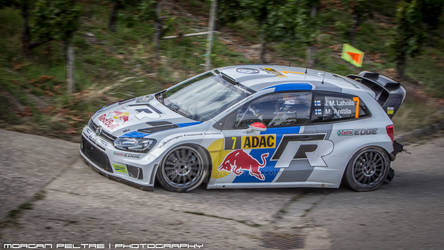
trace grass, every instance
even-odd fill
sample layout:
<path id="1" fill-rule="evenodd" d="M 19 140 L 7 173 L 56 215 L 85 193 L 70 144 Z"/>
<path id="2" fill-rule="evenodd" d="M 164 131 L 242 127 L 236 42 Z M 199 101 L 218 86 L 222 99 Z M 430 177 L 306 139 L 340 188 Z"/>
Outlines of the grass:
<path id="1" fill-rule="evenodd" d="M 439 109 L 435 106 L 428 104 L 424 99 L 421 103 L 417 98 L 413 96 L 407 95 L 406 100 L 397 113 L 394 118 L 394 122 L 396 130 L 401 132 L 405 132 L 410 131 L 417 128 L 422 128 L 429 124 L 432 124 L 441 121 L 444 117 L 444 113 Z"/>
<path id="2" fill-rule="evenodd" d="M 410 78 L 417 82 L 427 90 L 427 92 L 436 97 L 440 98 L 444 98 L 444 78 L 443 74 L 444 64 L 444 51 L 439 48 L 426 48 L 423 53 L 423 54 L 415 58 L 409 60 L 407 66 L 406 71 L 406 75 Z M 438 42 L 442 44 L 441 48 L 444 47 L 444 42 L 440 41 Z"/>
<path id="3" fill-rule="evenodd" d="M 26 59 L 21 52 L 20 31 L 23 23 L 18 10 L 7 8 L 0 10 L 0 94 L 5 98 L 0 98 L 0 109 L 9 111 L 0 113 L 0 127 L 4 127 L 72 140 L 78 140 L 78 135 L 82 127 L 93 113 L 102 106 L 121 99 L 152 93 L 204 71 L 204 67 L 207 41 L 205 36 L 188 37 L 161 41 L 160 58 L 156 57 L 152 42 L 152 38 L 154 31 L 152 23 L 137 20 L 134 6 L 120 12 L 115 33 L 110 32 L 107 27 L 111 4 L 100 0 L 78 2 L 82 9 L 81 25 L 74 37 L 76 64 L 76 94 L 66 95 L 65 68 L 61 42 L 52 41 L 34 50 L 34 56 Z M 347 42 L 350 23 L 350 15 L 342 10 L 333 8 L 325 8 L 319 13 L 323 31 L 318 38 L 315 68 L 344 75 L 357 73 L 362 70 L 368 70 L 381 72 L 393 70 L 394 65 L 391 61 L 389 46 L 393 30 L 392 24 L 381 22 L 381 18 L 392 20 L 391 16 L 377 17 L 367 21 L 361 26 L 354 45 L 366 52 L 364 64 L 361 70 L 339 59 L 342 43 Z M 437 97 L 444 97 L 442 71 L 444 41 L 437 39 L 434 47 L 427 46 L 424 50 L 424 54 L 408 61 L 406 72 L 408 77 L 412 79 L 431 94 Z M 192 0 L 177 6 L 173 16 L 166 7 L 161 15 L 168 17 L 165 21 L 166 29 L 165 35 L 194 32 L 206 29 L 206 10 L 209 6 L 207 1 L 203 7 L 200 0 Z M 436 109 L 425 102 L 420 102 L 408 95 L 407 100 L 395 118 L 398 130 L 408 130 L 436 120 L 439 115 L 429 111 Z M 272 56 L 295 66 L 304 66 L 306 46 L 296 41 L 278 41 L 269 45 Z M 235 44 L 226 44 L 216 35 L 211 56 L 213 67 L 241 64 L 256 63 L 249 60 L 241 53 L 235 52 Z M 258 44 L 256 23 L 252 20 L 242 20 L 229 25 L 226 29 L 240 39 L 244 46 Z M 191 12 L 195 16 L 177 15 L 177 9 Z M 104 93 L 99 93 L 103 88 L 114 86 Z"/>

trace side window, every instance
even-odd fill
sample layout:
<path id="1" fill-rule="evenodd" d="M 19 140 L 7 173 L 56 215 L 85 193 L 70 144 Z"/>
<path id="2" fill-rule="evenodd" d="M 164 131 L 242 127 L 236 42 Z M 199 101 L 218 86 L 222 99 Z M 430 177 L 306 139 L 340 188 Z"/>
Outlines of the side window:
<path id="1" fill-rule="evenodd" d="M 235 111 L 234 120 L 235 118 L 234 127 L 236 129 L 243 129 L 248 128 L 249 125 L 255 122 L 261 122 L 267 127 L 271 128 L 274 127 L 283 127 L 294 126 L 306 123 L 310 121 L 312 93 L 310 92 L 284 92 L 282 93 L 275 93 L 260 97 L 244 105 Z"/>
<path id="2" fill-rule="evenodd" d="M 312 120 L 314 122 L 334 121 L 338 120 L 355 119 L 362 117 L 368 116 L 369 114 L 367 107 L 361 101 L 359 97 L 350 95 L 342 94 L 315 94 L 313 99 Z"/>

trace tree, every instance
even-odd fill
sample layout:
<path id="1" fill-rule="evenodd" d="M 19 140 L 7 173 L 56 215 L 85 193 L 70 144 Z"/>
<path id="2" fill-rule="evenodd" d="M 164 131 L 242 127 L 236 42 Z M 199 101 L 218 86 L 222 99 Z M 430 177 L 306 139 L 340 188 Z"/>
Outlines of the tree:
<path id="1" fill-rule="evenodd" d="M 111 13 L 108 24 L 108 27 L 111 32 L 115 32 L 116 30 L 115 26 L 116 24 L 118 14 L 119 10 L 123 8 L 124 2 L 124 0 L 112 0 L 113 4 L 112 10 Z"/>
<path id="2" fill-rule="evenodd" d="M 429 45 L 433 45 L 435 39 L 433 39 L 436 34 L 435 32 L 438 28 L 440 23 L 440 19 L 441 17 L 444 4 L 444 0 L 422 0 L 420 1 L 420 5 L 422 16 L 422 20 L 425 25 L 426 33 L 428 35 L 428 39 L 427 40 Z"/>
<path id="3" fill-rule="evenodd" d="M 73 93 L 75 85 L 73 74 L 74 76 L 74 49 L 72 45 L 72 39 L 76 30 L 78 29 L 79 23 L 80 10 L 75 4 L 75 0 L 38 0 L 36 4 L 35 12 L 35 22 L 34 31 L 40 40 L 46 39 L 47 40 L 58 40 L 63 42 L 64 52 L 66 63 L 66 71 L 67 87 L 68 93 Z"/>
<path id="4" fill-rule="evenodd" d="M 424 38 L 424 31 L 422 23 L 422 17 L 420 7 L 417 0 L 413 0 L 409 2 L 404 1 L 400 2 L 397 12 L 396 19 L 397 26 L 392 48 L 394 52 L 398 77 L 404 78 L 404 75 L 407 57 L 414 57 L 420 53 Z"/>
<path id="5" fill-rule="evenodd" d="M 20 9 L 23 22 L 23 26 L 21 38 L 22 42 L 22 50 L 25 56 L 29 56 L 32 49 L 41 45 L 46 42 L 41 41 L 33 43 L 31 43 L 31 32 L 30 17 L 30 13 L 33 7 L 33 1 L 29 0 L 0 0 L 0 7 L 11 7 L 15 8 Z"/>
<path id="6" fill-rule="evenodd" d="M 116 30 L 116 25 L 118 17 L 119 11 L 126 8 L 128 6 L 136 6 L 141 0 L 110 0 L 112 3 L 112 8 L 110 16 L 108 23 L 108 27 L 111 32 L 115 32 Z M 143 2 L 147 2 L 151 3 L 153 1 L 149 0 L 142 0 L 142 5 L 143 3 Z"/>
<path id="7" fill-rule="evenodd" d="M 219 10 L 220 17 L 218 17 L 220 25 L 228 21 L 233 22 L 245 18 L 251 18 L 255 20 L 258 25 L 259 31 L 260 49 L 259 56 L 261 63 L 266 63 L 266 57 L 265 59 L 267 43 L 280 38 L 282 29 L 280 22 L 278 17 L 281 11 L 281 7 L 288 1 L 284 0 L 221 0 Z"/>
<path id="8" fill-rule="evenodd" d="M 372 16 L 373 12 L 373 1 L 367 0 L 343 0 L 347 6 L 351 9 L 352 19 L 352 24 L 349 33 L 349 43 L 353 44 L 355 39 L 356 34 L 358 29 L 362 24 L 367 19 Z"/>
<path id="9" fill-rule="evenodd" d="M 161 13 L 161 8 L 162 0 L 147 0 L 142 2 L 141 2 L 138 8 L 138 13 L 137 17 L 139 21 L 143 22 L 148 21 L 154 21 L 154 27 L 155 33 L 154 31 L 153 41 L 156 58 L 160 58 L 159 50 L 160 50 L 159 46 L 160 46 L 159 42 L 163 33 L 163 27 Z"/>
<path id="10" fill-rule="evenodd" d="M 306 63 L 307 67 L 313 67 L 315 64 L 314 56 L 316 49 L 315 44 L 320 33 L 319 22 L 317 16 L 320 0 L 291 0 L 282 8 L 282 12 L 279 16 L 283 23 L 283 27 L 287 30 L 286 35 L 289 40 L 301 42 L 306 45 Z"/>

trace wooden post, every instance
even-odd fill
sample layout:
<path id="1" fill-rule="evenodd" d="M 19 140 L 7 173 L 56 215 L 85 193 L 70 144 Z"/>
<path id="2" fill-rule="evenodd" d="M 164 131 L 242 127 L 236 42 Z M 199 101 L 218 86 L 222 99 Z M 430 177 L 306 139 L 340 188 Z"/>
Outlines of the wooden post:
<path id="1" fill-rule="evenodd" d="M 213 39 L 214 26 L 215 20 L 216 10 L 217 4 L 217 0 L 211 0 L 211 7 L 210 12 L 209 23 L 208 30 L 209 28 L 208 35 L 208 41 L 206 55 L 206 61 L 205 66 L 206 70 L 210 70 L 211 68 L 211 55 Z"/>
<path id="2" fill-rule="evenodd" d="M 66 74 L 67 86 L 67 90 L 69 94 L 72 94 L 75 88 L 74 73 L 74 65 L 75 61 L 74 54 L 74 50 L 71 39 L 68 42 L 67 40 L 66 50 L 67 48 L 66 57 Z"/>
<path id="3" fill-rule="evenodd" d="M 307 47 L 306 52 L 306 63 L 307 67 L 314 67 L 315 63 L 315 57 L 316 49 L 313 43 L 311 42 L 310 42 Z M 316 18 L 317 11 L 317 7 L 318 6 L 314 5 L 311 7 L 310 18 L 312 19 Z"/>
<path id="4" fill-rule="evenodd" d="M 160 55 L 159 41 L 162 33 L 163 26 L 162 28 L 161 11 L 161 4 L 162 0 L 157 0 L 156 3 L 155 18 L 154 19 L 155 24 L 154 25 L 155 29 L 154 38 L 153 40 L 155 53 L 156 59 L 158 59 L 159 61 Z"/>

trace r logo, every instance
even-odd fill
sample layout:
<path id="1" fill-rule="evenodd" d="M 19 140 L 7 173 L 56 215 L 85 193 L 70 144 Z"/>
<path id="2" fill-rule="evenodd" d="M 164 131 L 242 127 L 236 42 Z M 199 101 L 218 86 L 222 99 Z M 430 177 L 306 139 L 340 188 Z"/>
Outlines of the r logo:
<path id="1" fill-rule="evenodd" d="M 328 167 L 323 160 L 322 157 L 332 152 L 333 148 L 333 143 L 330 141 L 325 139 L 326 134 L 302 134 L 298 135 L 284 135 L 279 145 L 271 159 L 273 161 L 277 161 L 275 168 L 284 168 L 290 166 L 291 161 L 298 160 L 307 159 L 312 167 Z"/>

